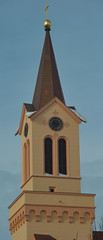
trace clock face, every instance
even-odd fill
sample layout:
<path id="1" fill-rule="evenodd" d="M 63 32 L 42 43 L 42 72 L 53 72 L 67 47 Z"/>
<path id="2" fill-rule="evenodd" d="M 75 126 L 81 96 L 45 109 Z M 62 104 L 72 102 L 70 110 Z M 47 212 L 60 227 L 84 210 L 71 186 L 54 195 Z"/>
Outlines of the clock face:
<path id="1" fill-rule="evenodd" d="M 54 117 L 50 119 L 49 124 L 50 128 L 56 131 L 60 130 L 63 126 L 63 123 L 61 119 L 57 117 Z"/>
<path id="2" fill-rule="evenodd" d="M 26 122 L 24 129 L 24 136 L 27 137 L 28 131 L 28 124 Z"/>

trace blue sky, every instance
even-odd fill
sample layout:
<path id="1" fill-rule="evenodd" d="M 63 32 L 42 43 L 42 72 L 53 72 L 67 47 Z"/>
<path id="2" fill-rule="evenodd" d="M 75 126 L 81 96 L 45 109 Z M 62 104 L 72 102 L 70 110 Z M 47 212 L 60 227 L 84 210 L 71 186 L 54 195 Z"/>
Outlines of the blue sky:
<path id="1" fill-rule="evenodd" d="M 103 0 L 48 0 L 50 5 L 49 12 L 49 17 L 52 22 L 52 27 L 51 36 L 55 53 L 58 69 L 65 98 L 67 105 L 74 105 L 77 109 L 87 120 L 87 124 L 80 125 L 80 153 L 81 165 L 82 187 L 82 192 L 96 193 L 96 217 L 98 222 L 100 217 L 103 213 L 103 126 Z M 1 104 L 0 119 L 0 154 L 0 213 L 0 224 L 1 228 L 0 233 L 0 237 L 4 239 L 11 239 L 8 228 L 8 206 L 17 196 L 20 192 L 21 176 L 21 141 L 19 136 L 15 137 L 14 135 L 19 125 L 23 101 L 31 103 L 34 89 L 42 50 L 45 34 L 43 27 L 43 22 L 46 16 L 44 12 L 46 1 L 40 0 L 0 0 L 0 100 Z"/>

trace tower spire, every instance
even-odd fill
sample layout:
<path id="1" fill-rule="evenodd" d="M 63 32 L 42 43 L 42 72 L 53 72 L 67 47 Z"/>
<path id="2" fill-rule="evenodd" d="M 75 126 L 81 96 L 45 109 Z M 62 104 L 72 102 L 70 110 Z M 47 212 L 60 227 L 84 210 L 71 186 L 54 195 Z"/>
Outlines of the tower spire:
<path id="1" fill-rule="evenodd" d="M 36 110 L 38 110 L 46 104 L 55 97 L 56 97 L 65 104 L 65 102 L 62 90 L 58 72 L 55 58 L 52 44 L 50 34 L 49 32 L 51 28 L 51 24 L 50 20 L 46 19 L 44 23 L 44 27 L 46 31 L 45 39 L 40 64 L 37 79 L 36 85 L 32 102 L 32 104 Z M 48 11 L 48 7 L 49 7 L 48 3 L 46 3 L 46 7 L 45 11 Z M 48 17 L 48 12 L 47 14 L 47 19 Z"/>

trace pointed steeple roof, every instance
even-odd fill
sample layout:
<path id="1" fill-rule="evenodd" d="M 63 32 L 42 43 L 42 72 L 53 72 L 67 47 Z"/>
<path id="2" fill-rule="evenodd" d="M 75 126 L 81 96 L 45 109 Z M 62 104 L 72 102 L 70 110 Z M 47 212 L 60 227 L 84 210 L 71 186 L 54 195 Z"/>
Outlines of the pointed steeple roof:
<path id="1" fill-rule="evenodd" d="M 65 104 L 65 102 L 62 90 L 58 72 L 56 63 L 53 49 L 51 39 L 49 29 L 50 31 L 50 28 L 46 28 L 46 32 L 43 50 L 42 53 L 40 64 L 38 73 L 36 85 L 32 102 L 32 104 L 36 111 L 43 107 L 46 104 L 55 97 L 56 97 L 62 102 Z"/>

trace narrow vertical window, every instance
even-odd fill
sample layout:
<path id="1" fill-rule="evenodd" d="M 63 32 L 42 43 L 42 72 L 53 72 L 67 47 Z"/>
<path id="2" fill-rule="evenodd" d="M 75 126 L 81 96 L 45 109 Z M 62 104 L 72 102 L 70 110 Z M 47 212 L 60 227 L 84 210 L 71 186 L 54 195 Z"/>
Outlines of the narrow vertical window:
<path id="1" fill-rule="evenodd" d="M 46 138 L 45 141 L 45 173 L 52 174 L 52 140 L 50 138 Z"/>
<path id="2" fill-rule="evenodd" d="M 67 174 L 66 165 L 66 141 L 64 139 L 60 139 L 58 143 L 58 147 L 59 157 L 59 173 L 61 174 L 65 174 L 66 175 Z"/>
<path id="3" fill-rule="evenodd" d="M 24 183 L 27 179 L 27 147 L 25 143 L 24 146 Z"/>
<path id="4" fill-rule="evenodd" d="M 30 176 L 30 143 L 28 139 L 27 144 L 27 180 Z"/>

